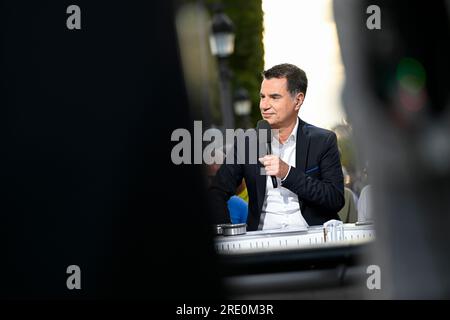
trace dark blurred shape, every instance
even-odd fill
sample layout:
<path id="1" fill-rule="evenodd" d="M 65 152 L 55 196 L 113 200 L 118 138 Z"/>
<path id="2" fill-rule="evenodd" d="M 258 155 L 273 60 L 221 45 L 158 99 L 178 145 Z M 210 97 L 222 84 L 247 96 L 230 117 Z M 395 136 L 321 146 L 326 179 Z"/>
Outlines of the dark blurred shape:
<path id="1" fill-rule="evenodd" d="M 381 1 L 339 0 L 334 2 L 334 9 L 343 60 L 346 72 L 346 82 L 343 100 L 353 128 L 358 148 L 370 162 L 370 173 L 374 199 L 374 217 L 376 225 L 377 243 L 376 257 L 381 267 L 383 298 L 450 298 L 450 257 L 448 246 L 450 235 L 447 227 L 450 222 L 450 103 L 449 97 L 450 79 L 450 45 L 449 2 L 444 0 L 431 2 L 417 1 Z M 369 30 L 366 26 L 366 21 L 370 14 L 366 14 L 366 8 L 370 5 L 378 5 L 381 10 L 381 30 Z"/>
<path id="2" fill-rule="evenodd" d="M 202 178 L 198 166 L 174 166 L 171 160 L 171 134 L 174 129 L 192 127 L 178 54 L 174 26 L 173 7 L 170 2 L 78 1 L 82 16 L 82 29 L 75 31 L 67 30 L 65 22 L 68 3 L 57 1 L 2 1 L 0 12 L 2 45 L 1 72 L 1 169 L 0 234 L 7 238 L 1 242 L 2 253 L 0 299 L 84 299 L 107 298 L 144 299 L 217 298 L 221 293 L 216 276 L 212 236 L 204 206 Z M 81 267 L 81 290 L 68 290 L 66 286 L 66 268 L 73 264 Z"/>

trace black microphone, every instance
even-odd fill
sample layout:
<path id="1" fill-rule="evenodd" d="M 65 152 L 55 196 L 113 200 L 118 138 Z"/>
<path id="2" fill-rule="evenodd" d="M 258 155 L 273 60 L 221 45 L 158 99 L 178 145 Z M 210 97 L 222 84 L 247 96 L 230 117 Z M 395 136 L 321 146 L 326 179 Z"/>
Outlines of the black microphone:
<path id="1" fill-rule="evenodd" d="M 257 128 L 258 138 L 259 136 L 259 132 L 261 129 L 266 130 L 267 134 L 266 136 L 267 140 L 266 139 L 267 149 L 267 153 L 268 155 L 272 154 L 271 144 L 272 138 L 272 133 L 270 124 L 265 120 L 259 120 L 257 124 Z M 273 188 L 277 188 L 277 180 L 275 176 L 271 176 L 271 177 Z"/>

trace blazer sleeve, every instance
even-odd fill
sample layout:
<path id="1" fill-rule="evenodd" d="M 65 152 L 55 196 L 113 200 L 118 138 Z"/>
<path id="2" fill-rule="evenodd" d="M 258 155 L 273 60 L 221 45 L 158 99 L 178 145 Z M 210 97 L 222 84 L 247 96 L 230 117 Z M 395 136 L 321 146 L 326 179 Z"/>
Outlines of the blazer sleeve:
<path id="1" fill-rule="evenodd" d="M 310 205 L 316 206 L 328 211 L 338 212 L 343 207 L 345 202 L 344 195 L 344 188 L 342 168 L 338 148 L 336 135 L 331 131 L 324 143 L 324 151 L 321 156 L 319 162 L 319 167 L 321 174 L 321 179 L 316 179 L 307 175 L 299 168 L 291 167 L 289 174 L 281 184 L 285 187 L 298 195 L 300 201 L 305 201 Z"/>
<path id="2" fill-rule="evenodd" d="M 214 178 L 208 190 L 209 201 L 212 212 L 213 223 L 219 224 L 226 223 L 231 223 L 231 220 L 228 208 L 227 203 L 231 196 L 235 195 L 237 188 L 243 180 L 243 165 L 237 163 L 237 156 L 234 156 L 233 164 L 227 164 L 226 161 L 221 166 Z M 237 155 L 235 149 L 234 155 Z"/>

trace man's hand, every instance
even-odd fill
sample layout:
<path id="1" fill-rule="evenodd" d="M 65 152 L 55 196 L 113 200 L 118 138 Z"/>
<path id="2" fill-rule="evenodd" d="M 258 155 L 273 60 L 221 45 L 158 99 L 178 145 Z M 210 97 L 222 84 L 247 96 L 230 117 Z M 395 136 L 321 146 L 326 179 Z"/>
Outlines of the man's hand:
<path id="1" fill-rule="evenodd" d="M 264 165 L 266 172 L 267 175 L 271 176 L 275 176 L 281 179 L 285 178 L 289 171 L 289 165 L 287 164 L 283 161 L 277 156 L 273 155 L 267 155 L 259 159 L 259 161 Z"/>

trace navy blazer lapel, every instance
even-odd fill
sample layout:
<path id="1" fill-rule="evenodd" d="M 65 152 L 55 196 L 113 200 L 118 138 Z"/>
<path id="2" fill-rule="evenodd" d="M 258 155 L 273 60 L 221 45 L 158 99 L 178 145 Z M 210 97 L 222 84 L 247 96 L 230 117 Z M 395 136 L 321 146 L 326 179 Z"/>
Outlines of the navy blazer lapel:
<path id="1" fill-rule="evenodd" d="M 299 118 L 299 125 L 297 129 L 297 135 L 296 158 L 296 168 L 300 170 L 305 174 L 308 159 L 310 140 L 310 136 L 308 130 L 308 124 Z"/>

